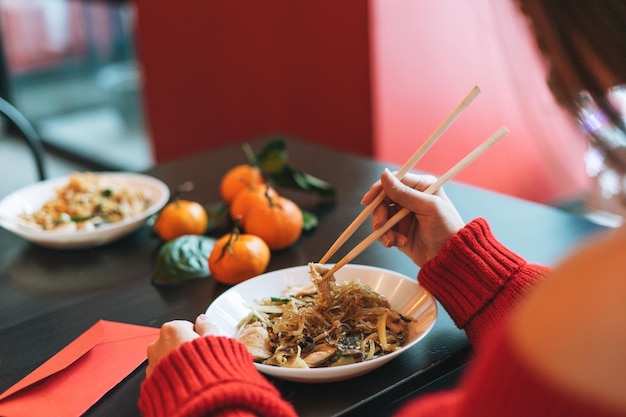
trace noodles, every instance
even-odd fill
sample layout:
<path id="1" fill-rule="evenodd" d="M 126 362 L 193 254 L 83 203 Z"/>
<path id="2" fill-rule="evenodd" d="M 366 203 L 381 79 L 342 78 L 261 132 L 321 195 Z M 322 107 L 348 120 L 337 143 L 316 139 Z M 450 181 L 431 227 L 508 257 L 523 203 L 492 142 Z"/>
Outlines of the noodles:
<path id="1" fill-rule="evenodd" d="M 68 184 L 56 190 L 56 197 L 46 202 L 39 210 L 32 214 L 23 214 L 21 217 L 40 226 L 45 230 L 73 230 L 92 229 L 98 226 L 123 220 L 142 212 L 150 205 L 150 197 L 140 190 L 132 190 L 123 184 L 112 181 L 106 181 L 96 174 L 92 173 L 74 173 L 70 175 Z"/>
<path id="2" fill-rule="evenodd" d="M 265 299 L 253 308 L 253 312 L 239 324 L 237 339 L 247 346 L 257 362 L 269 365 L 288 367 L 327 367 L 371 360 L 401 348 L 408 336 L 408 319 L 391 309 L 388 300 L 364 284 L 356 281 L 349 281 L 336 286 L 333 278 L 323 281 L 318 267 L 311 266 L 311 274 L 316 287 L 278 298 Z M 254 354 L 255 351 L 270 352 L 262 357 Z M 260 330 L 252 333 L 252 326 Z M 258 337 L 261 332 L 267 337 Z"/>

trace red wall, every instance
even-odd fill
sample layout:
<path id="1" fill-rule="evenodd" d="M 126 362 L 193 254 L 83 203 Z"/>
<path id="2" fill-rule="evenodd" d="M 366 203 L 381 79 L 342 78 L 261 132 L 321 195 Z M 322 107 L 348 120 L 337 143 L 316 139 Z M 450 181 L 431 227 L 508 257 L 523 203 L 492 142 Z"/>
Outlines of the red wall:
<path id="1" fill-rule="evenodd" d="M 437 127 L 474 85 L 480 85 L 482 92 L 416 167 L 440 175 L 502 125 L 509 127 L 510 133 L 458 176 L 456 180 L 531 200 L 547 203 L 560 203 L 580 196 L 588 186 L 583 159 L 587 143 L 573 122 L 555 102 L 547 86 L 544 69 L 525 21 L 511 0 L 439 0 L 430 2 L 409 0 L 373 0 L 372 5 L 372 37 L 375 156 L 381 160 L 400 163 Z"/>
<path id="2" fill-rule="evenodd" d="M 243 1 L 191 0 L 175 3 L 163 0 L 138 0 L 139 55 L 144 67 L 147 117 L 156 160 L 160 162 L 212 147 L 280 133 L 368 156 L 400 166 L 475 84 L 481 86 L 483 92 L 416 167 L 440 175 L 503 124 L 512 132 L 455 179 L 461 181 L 527 199 L 553 204 L 579 196 L 589 183 L 583 169 L 584 140 L 555 102 L 546 86 L 542 65 L 512 0 L 439 0 L 431 2 L 410 0 L 359 0 L 300 2 L 289 0 Z"/>
<path id="3" fill-rule="evenodd" d="M 143 65 L 145 80 L 145 104 L 156 161 L 161 162 L 203 149 L 278 133 L 323 143 L 331 146 L 365 155 L 373 155 L 370 89 L 368 3 L 357 0 L 301 2 L 290 0 L 249 1 L 191 0 L 176 2 L 161 0 L 138 0 L 138 52 Z"/>

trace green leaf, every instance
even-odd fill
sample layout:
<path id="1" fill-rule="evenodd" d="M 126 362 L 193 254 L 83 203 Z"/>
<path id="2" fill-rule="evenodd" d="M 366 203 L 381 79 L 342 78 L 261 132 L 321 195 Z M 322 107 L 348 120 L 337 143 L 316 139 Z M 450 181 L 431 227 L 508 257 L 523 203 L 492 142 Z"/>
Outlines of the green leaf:
<path id="1" fill-rule="evenodd" d="M 307 192 L 314 192 L 324 197 L 334 199 L 335 195 L 335 189 L 327 182 L 295 168 L 288 163 L 286 145 L 284 139 L 278 139 L 268 143 L 254 158 L 254 164 L 258 166 L 276 185 L 287 188 L 298 189 Z"/>
<path id="2" fill-rule="evenodd" d="M 330 184 L 309 174 L 297 170 L 290 166 L 285 166 L 282 172 L 272 176 L 273 180 L 279 185 L 288 188 L 295 188 L 307 192 L 314 192 L 324 197 L 333 199 L 335 196 L 335 190 Z"/>
<path id="3" fill-rule="evenodd" d="M 303 230 L 304 232 L 308 232 L 315 229 L 318 225 L 318 219 L 316 215 L 308 211 L 302 210 L 303 220 Z"/>
<path id="4" fill-rule="evenodd" d="M 220 202 L 209 204 L 204 207 L 206 211 L 208 216 L 208 225 L 206 230 L 206 234 L 214 229 L 227 218 L 229 207 L 227 203 L 220 201 Z"/>
<path id="5" fill-rule="evenodd" d="M 284 139 L 277 139 L 268 143 L 255 157 L 254 164 L 260 167 L 264 172 L 270 176 L 281 173 L 287 164 L 288 154 L 286 148 L 286 144 Z"/>
<path id="6" fill-rule="evenodd" d="M 207 236 L 189 235 L 185 235 L 164 244 L 161 248 L 158 254 L 152 281 L 157 284 L 180 284 L 191 279 L 205 278 L 210 275 L 208 263 L 208 258 L 215 244 L 215 239 Z"/>

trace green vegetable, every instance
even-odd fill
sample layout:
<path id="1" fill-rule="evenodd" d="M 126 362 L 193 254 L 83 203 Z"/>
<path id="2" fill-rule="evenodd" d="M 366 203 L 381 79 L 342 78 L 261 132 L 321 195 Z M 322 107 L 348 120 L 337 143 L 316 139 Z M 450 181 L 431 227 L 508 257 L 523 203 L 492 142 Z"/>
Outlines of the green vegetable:
<path id="1" fill-rule="evenodd" d="M 318 225 L 318 220 L 317 216 L 313 213 L 308 211 L 302 210 L 303 220 L 303 230 L 304 232 L 308 232 L 315 229 Z"/>
<path id="2" fill-rule="evenodd" d="M 210 274 L 208 263 L 208 258 L 213 247 L 216 239 L 207 236 L 185 235 L 168 242 L 162 246 L 158 254 L 152 281 L 157 284 L 181 284 L 192 279 L 207 278 Z"/>
<path id="3" fill-rule="evenodd" d="M 290 299 L 289 298 L 277 297 L 271 297 L 270 300 L 272 302 L 281 302 L 286 303 L 290 301 Z"/>
<path id="4" fill-rule="evenodd" d="M 314 192 L 326 198 L 334 199 L 335 195 L 335 189 L 327 182 L 295 168 L 288 163 L 286 145 L 284 139 L 277 139 L 268 143 L 256 156 L 249 147 L 245 149 L 250 164 L 258 166 L 276 185 L 288 188 L 299 189 L 306 192 Z"/>

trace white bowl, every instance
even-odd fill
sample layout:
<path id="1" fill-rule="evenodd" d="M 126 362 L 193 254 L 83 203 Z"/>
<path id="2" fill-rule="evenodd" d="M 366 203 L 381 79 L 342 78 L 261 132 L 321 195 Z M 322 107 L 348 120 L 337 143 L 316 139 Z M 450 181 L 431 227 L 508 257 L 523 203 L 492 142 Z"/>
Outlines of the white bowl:
<path id="1" fill-rule="evenodd" d="M 155 178 L 145 175 L 133 173 L 116 173 L 103 172 L 98 173 L 103 179 L 117 181 L 132 189 L 139 189 L 144 190 L 150 195 L 151 203 L 147 209 L 135 216 L 116 222 L 100 226 L 91 230 L 63 231 L 46 231 L 19 218 L 22 213 L 32 213 L 36 211 L 47 201 L 55 197 L 55 190 L 68 184 L 69 176 L 55 178 L 35 183 L 12 193 L 0 201 L 0 226 L 25 239 L 42 246 L 53 248 L 72 249 L 92 247 L 109 243 L 126 235 L 140 227 L 149 216 L 157 212 L 167 203 L 170 194 L 167 185 Z"/>
<path id="2" fill-rule="evenodd" d="M 369 361 L 326 368 L 286 368 L 255 363 L 256 368 L 262 373 L 281 379 L 299 382 L 329 382 L 349 379 L 369 372 L 392 360 L 417 343 L 431 330 L 437 318 L 437 307 L 434 297 L 414 280 L 396 272 L 371 266 L 347 264 L 335 274 L 337 283 L 359 280 L 387 298 L 392 308 L 407 317 L 413 319 L 409 326 L 409 337 L 405 345 L 399 350 Z M 308 266 L 304 265 L 270 272 L 243 282 L 229 289 L 219 296 L 207 309 L 207 314 L 219 330 L 220 334 L 232 337 L 236 335 L 238 323 L 251 312 L 248 307 L 263 298 L 283 295 L 286 289 L 293 286 L 305 286 L 311 283 Z"/>

